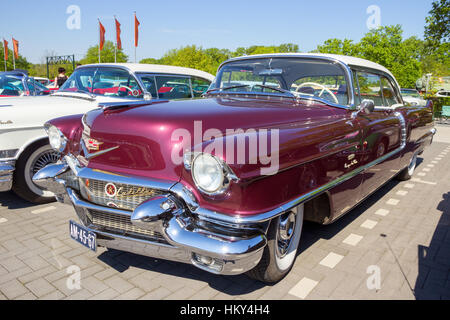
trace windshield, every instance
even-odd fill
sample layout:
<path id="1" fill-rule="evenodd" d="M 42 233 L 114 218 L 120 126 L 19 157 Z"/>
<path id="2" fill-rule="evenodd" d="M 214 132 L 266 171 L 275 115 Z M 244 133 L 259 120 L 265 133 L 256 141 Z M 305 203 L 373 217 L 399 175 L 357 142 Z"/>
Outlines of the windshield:
<path id="1" fill-rule="evenodd" d="M 116 97 L 135 98 L 143 98 L 143 93 L 135 78 L 127 71 L 123 69 L 110 67 L 87 67 L 76 69 L 66 82 L 62 85 L 59 91 L 68 92 L 85 92 L 92 93 L 96 95 Z"/>
<path id="2" fill-rule="evenodd" d="M 404 97 L 408 97 L 408 96 L 410 97 L 419 98 L 421 97 L 417 91 L 413 90 L 409 90 L 401 89 L 401 95 Z"/>
<path id="3" fill-rule="evenodd" d="M 22 80 L 22 77 L 14 75 L 0 75 L 0 96 L 19 96 L 24 94 L 25 90 Z"/>
<path id="4" fill-rule="evenodd" d="M 218 72 L 215 82 L 211 85 L 210 89 L 219 92 L 241 92 L 258 94 L 262 92 L 286 95 L 290 92 L 302 96 L 319 98 L 328 102 L 343 105 L 347 105 L 349 101 L 348 87 L 344 69 L 334 63 L 315 59 L 299 58 L 275 57 L 277 58 L 266 58 L 242 60 L 227 63 Z M 284 90 L 289 92 L 280 92 Z"/>

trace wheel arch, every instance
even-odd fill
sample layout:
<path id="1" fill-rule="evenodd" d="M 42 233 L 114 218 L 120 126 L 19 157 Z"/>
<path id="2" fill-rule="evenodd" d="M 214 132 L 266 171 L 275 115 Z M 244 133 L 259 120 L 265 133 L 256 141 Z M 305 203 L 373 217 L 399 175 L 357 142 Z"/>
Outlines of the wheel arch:
<path id="1" fill-rule="evenodd" d="M 31 147 L 37 144 L 43 142 L 47 142 L 48 144 L 48 137 L 43 135 L 41 136 L 40 136 L 30 139 L 24 144 L 22 146 L 17 153 L 15 158 L 17 162 L 22 155 L 22 154 Z"/>
<path id="2" fill-rule="evenodd" d="M 305 220 L 322 224 L 329 224 L 332 220 L 332 213 L 333 211 L 332 198 L 328 190 L 315 197 L 309 200 L 304 203 L 304 220 Z"/>

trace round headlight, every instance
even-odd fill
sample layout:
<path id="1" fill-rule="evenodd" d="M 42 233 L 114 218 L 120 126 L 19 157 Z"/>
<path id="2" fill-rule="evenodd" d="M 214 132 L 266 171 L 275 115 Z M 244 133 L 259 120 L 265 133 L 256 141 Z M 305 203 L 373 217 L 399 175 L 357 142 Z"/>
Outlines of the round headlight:
<path id="1" fill-rule="evenodd" d="M 52 125 L 51 125 L 47 127 L 47 133 L 49 137 L 49 142 L 52 148 L 57 151 L 60 152 L 64 151 L 64 150 L 66 146 L 66 139 L 62 133 L 59 129 Z"/>
<path id="2" fill-rule="evenodd" d="M 216 158 L 211 155 L 207 154 L 199 154 L 194 160 L 192 166 L 192 174 L 194 181 L 199 189 L 207 193 L 212 193 L 216 192 L 222 188 L 224 183 L 224 176 L 223 167 L 220 162 Z"/>

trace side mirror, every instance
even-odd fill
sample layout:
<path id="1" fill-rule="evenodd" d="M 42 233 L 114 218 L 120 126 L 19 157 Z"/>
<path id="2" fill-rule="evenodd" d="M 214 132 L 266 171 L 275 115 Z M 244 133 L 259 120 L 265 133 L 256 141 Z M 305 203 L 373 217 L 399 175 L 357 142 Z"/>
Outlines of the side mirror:
<path id="1" fill-rule="evenodd" d="M 374 106 L 374 101 L 369 99 L 364 99 L 361 104 L 360 107 L 360 111 L 362 111 L 366 113 L 370 113 L 374 111 L 375 105 Z"/>
<path id="2" fill-rule="evenodd" d="M 361 103 L 359 110 L 353 113 L 353 117 L 355 118 L 358 114 L 362 112 L 366 114 L 369 114 L 374 111 L 375 107 L 374 101 L 370 99 L 364 99 Z"/>

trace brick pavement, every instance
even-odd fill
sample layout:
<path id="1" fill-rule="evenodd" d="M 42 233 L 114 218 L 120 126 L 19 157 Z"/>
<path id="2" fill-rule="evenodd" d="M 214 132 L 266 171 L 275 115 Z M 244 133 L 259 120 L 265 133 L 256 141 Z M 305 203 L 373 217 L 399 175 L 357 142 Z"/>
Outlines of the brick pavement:
<path id="1" fill-rule="evenodd" d="M 243 276 L 219 276 L 207 273 L 189 265 L 154 259 L 123 252 L 99 248 L 97 253 L 91 252 L 71 240 L 68 234 L 68 220 L 75 216 L 71 207 L 56 203 L 37 206 L 28 204 L 11 193 L 0 193 L 0 299 L 328 299 L 450 299 L 450 126 L 437 126 L 438 133 L 434 143 L 422 155 L 412 180 L 405 182 L 391 181 L 360 205 L 338 221 L 328 226 L 305 223 L 297 259 L 291 273 L 276 285 L 265 285 Z M 81 272 L 81 288 L 71 286 L 72 272 L 77 266 Z M 380 288 L 368 289 L 367 282 L 375 288 L 377 283 L 372 276 L 379 271 Z"/>

